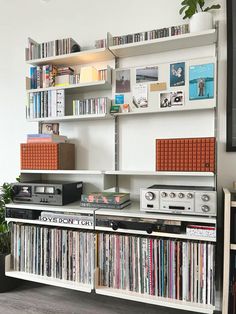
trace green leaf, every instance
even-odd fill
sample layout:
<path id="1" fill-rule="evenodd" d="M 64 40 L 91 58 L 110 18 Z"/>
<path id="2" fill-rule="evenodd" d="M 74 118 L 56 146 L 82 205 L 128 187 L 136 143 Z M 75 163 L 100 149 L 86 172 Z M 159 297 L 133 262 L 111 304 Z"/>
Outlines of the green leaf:
<path id="1" fill-rule="evenodd" d="M 209 12 L 207 11 L 219 9 L 221 8 L 221 5 L 217 4 L 218 5 L 213 5 L 209 7 L 208 6 L 205 10 L 204 8 L 204 12 Z"/>
<path id="2" fill-rule="evenodd" d="M 205 4 L 205 0 L 199 0 L 199 5 L 201 9 L 202 11 Z"/>
<path id="3" fill-rule="evenodd" d="M 187 5 L 184 6 L 180 9 L 179 14 L 181 15 L 187 7 Z"/>

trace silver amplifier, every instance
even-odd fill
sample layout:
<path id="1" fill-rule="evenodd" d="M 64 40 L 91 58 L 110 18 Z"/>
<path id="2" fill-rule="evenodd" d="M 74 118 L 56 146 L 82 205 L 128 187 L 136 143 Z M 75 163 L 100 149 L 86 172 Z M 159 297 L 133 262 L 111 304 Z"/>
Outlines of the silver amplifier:
<path id="1" fill-rule="evenodd" d="M 217 193 L 213 188 L 207 187 L 179 186 L 163 185 L 153 185 L 152 187 L 146 188 L 141 189 L 140 198 L 141 210 L 148 212 L 156 212 L 167 213 L 182 214 L 216 216 L 217 200 Z"/>

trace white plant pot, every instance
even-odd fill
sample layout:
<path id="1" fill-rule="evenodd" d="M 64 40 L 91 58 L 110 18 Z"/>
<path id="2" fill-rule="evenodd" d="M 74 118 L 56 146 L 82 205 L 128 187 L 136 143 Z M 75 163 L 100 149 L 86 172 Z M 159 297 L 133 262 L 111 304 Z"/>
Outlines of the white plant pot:
<path id="1" fill-rule="evenodd" d="M 209 12 L 198 12 L 200 13 L 195 13 L 190 19 L 190 20 L 189 26 L 191 34 L 193 32 L 198 32 L 211 29 L 213 28 L 213 17 L 211 13 Z"/>

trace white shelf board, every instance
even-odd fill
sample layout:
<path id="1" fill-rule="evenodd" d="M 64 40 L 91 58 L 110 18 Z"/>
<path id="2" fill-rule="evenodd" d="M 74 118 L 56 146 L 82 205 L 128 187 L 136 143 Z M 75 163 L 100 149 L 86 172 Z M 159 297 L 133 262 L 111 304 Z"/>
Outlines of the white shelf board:
<path id="1" fill-rule="evenodd" d="M 53 174 L 70 175 L 100 175 L 104 174 L 104 171 L 96 170 L 40 170 L 34 169 L 32 170 L 21 170 L 20 173 L 23 174 Z"/>
<path id="2" fill-rule="evenodd" d="M 77 94 L 80 92 L 98 91 L 105 90 L 110 90 L 112 87 L 111 83 L 107 81 L 103 80 L 99 80 L 101 81 L 97 81 L 84 83 L 75 84 L 66 86 L 59 86 L 44 88 L 34 89 L 30 89 L 26 91 L 29 93 L 33 93 L 47 91 L 59 90 L 63 90 L 67 91 L 68 94 Z"/>
<path id="3" fill-rule="evenodd" d="M 215 306 L 201 304 L 173 299 L 154 296 L 151 296 L 125 290 L 108 288 L 109 287 L 100 287 L 100 286 L 96 288 L 96 293 L 102 295 L 110 296 L 118 298 L 124 299 L 151 304 L 156 305 L 168 307 L 178 309 L 192 311 L 200 313 L 204 313 L 213 314 L 214 309 L 215 311 Z"/>
<path id="4" fill-rule="evenodd" d="M 72 224 L 68 224 L 45 222 L 38 220 L 23 219 L 15 218 L 7 218 L 4 220 L 8 223 L 15 222 L 27 224 L 36 225 L 41 225 L 46 226 L 66 228 L 86 230 L 94 230 L 94 227 L 92 226 L 85 226 L 83 227 L 78 225 Z"/>
<path id="5" fill-rule="evenodd" d="M 211 172 L 188 172 L 170 171 L 137 171 L 119 170 L 115 170 L 113 171 L 105 171 L 105 174 L 110 175 L 137 175 L 158 176 L 189 176 L 208 177 L 213 177 L 215 173 Z"/>
<path id="6" fill-rule="evenodd" d="M 80 206 L 80 201 L 76 201 L 78 202 L 74 202 L 67 205 L 61 206 L 52 205 L 44 204 L 32 204 L 26 203 L 28 204 L 22 203 L 12 203 L 6 204 L 6 208 L 14 208 L 23 209 L 38 210 L 43 211 L 62 212 L 68 212 L 82 214 L 93 214 L 94 210 L 93 208 L 89 208 L 83 207 Z"/>
<path id="7" fill-rule="evenodd" d="M 81 116 L 76 115 L 59 117 L 51 117 L 39 118 L 27 119 L 27 122 L 43 122 L 41 121 L 48 122 L 58 122 L 75 121 L 94 120 L 99 120 L 112 119 L 113 117 L 109 114 L 88 114 L 86 115 L 79 115 Z"/>
<path id="8" fill-rule="evenodd" d="M 236 244 L 231 244 L 230 247 L 231 250 L 235 250 L 236 252 Z"/>
<path id="9" fill-rule="evenodd" d="M 110 50 L 106 48 L 98 48 L 100 49 L 96 49 L 86 50 L 74 53 L 67 54 L 56 56 L 38 59 L 30 60 L 26 61 L 27 64 L 35 66 L 45 65 L 49 64 L 58 65 L 75 65 L 93 63 L 106 61 L 114 59 L 114 56 Z"/>
<path id="10" fill-rule="evenodd" d="M 152 236 L 164 238 L 168 238 L 181 239 L 197 241 L 214 242 L 216 242 L 216 238 L 202 237 L 193 236 L 189 236 L 185 234 L 170 233 L 160 232 L 153 232 L 150 234 L 149 235 L 146 231 L 121 229 L 120 228 L 116 231 L 113 231 L 111 228 L 107 227 L 97 227 L 96 225 L 95 229 L 96 231 L 100 231 L 115 232 L 129 234 L 141 235 L 148 236 Z"/>
<path id="11" fill-rule="evenodd" d="M 119 116 L 119 117 L 132 115 L 147 114 L 161 114 L 175 112 L 181 112 L 197 110 L 207 110 L 216 108 L 216 104 L 210 105 L 204 105 L 200 104 L 199 106 L 194 105 L 190 107 L 191 106 L 180 108 L 176 108 L 178 107 L 159 109 L 160 108 L 154 109 L 148 109 L 141 108 L 136 111 L 124 112 L 123 114 L 122 112 L 112 114 L 115 116 Z"/>
<path id="12" fill-rule="evenodd" d="M 140 206 L 139 202 L 132 202 L 132 204 L 121 210 L 109 209 L 102 209 L 100 208 L 96 210 L 95 214 L 97 215 L 101 215 L 108 216 L 108 215 L 126 217 L 143 218 L 158 219 L 179 221 L 194 222 L 216 224 L 216 217 L 201 216 L 193 215 L 181 215 L 160 213 L 146 212 L 140 210 Z"/>
<path id="13" fill-rule="evenodd" d="M 197 47 L 209 45 L 216 43 L 217 37 L 217 33 L 215 29 L 211 29 L 213 30 L 208 30 L 200 32 L 184 34 L 180 35 L 172 36 L 151 40 L 138 42 L 127 44 L 122 45 L 110 46 L 109 49 L 113 52 L 116 57 L 128 57 L 158 53 L 180 49 L 192 48 Z"/>
<path id="14" fill-rule="evenodd" d="M 44 284 L 51 285 L 64 288 L 80 291 L 87 292 L 91 292 L 92 288 L 92 285 L 81 284 L 79 283 L 62 280 L 44 276 L 37 275 L 29 273 L 17 271 L 9 271 L 5 272 L 6 276 L 20 279 L 39 283 Z"/>

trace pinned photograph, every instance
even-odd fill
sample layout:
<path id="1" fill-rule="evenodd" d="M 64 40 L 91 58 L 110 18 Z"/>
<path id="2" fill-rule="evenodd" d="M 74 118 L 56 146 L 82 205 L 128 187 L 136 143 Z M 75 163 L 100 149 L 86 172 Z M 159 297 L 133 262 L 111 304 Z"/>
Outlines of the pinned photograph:
<path id="1" fill-rule="evenodd" d="M 150 66 L 152 67 L 137 68 L 136 71 L 136 83 L 143 83 L 147 82 L 158 81 L 158 67 L 156 66 Z"/>
<path id="2" fill-rule="evenodd" d="M 181 62 L 181 63 L 170 64 L 170 87 L 180 86 L 184 86 L 185 84 L 185 62 Z"/>
<path id="3" fill-rule="evenodd" d="M 177 92 L 161 93 L 160 94 L 160 108 L 166 108 L 178 106 L 183 106 L 184 104 L 184 92 L 182 91 L 175 91 Z"/>
<path id="4" fill-rule="evenodd" d="M 133 105 L 137 108 L 144 108 L 148 107 L 148 93 L 147 84 L 138 84 L 134 86 L 133 91 Z"/>
<path id="5" fill-rule="evenodd" d="M 126 69 L 128 70 L 117 70 L 116 73 L 116 93 L 126 93 L 130 92 L 130 69 Z"/>
<path id="6" fill-rule="evenodd" d="M 211 64 L 207 64 L 190 66 L 189 73 L 189 99 L 191 100 L 210 99 L 214 98 L 214 63 L 209 63 Z"/>

